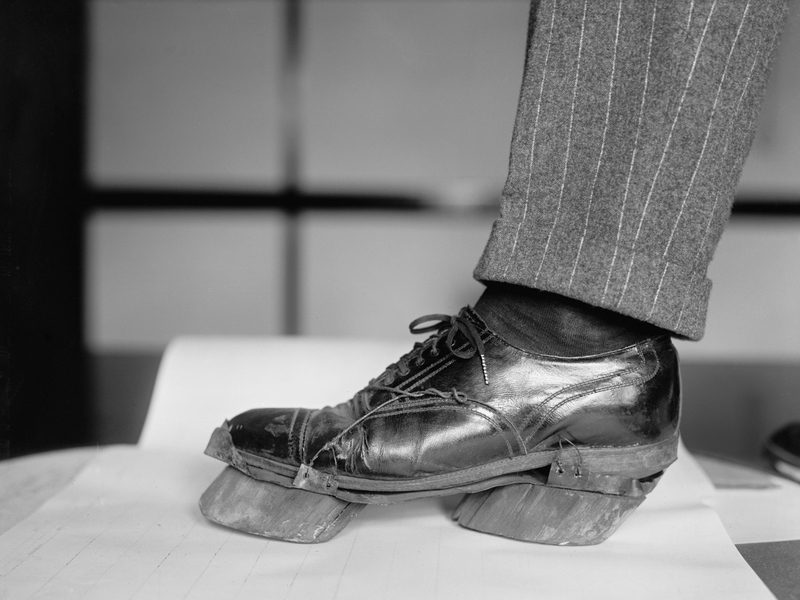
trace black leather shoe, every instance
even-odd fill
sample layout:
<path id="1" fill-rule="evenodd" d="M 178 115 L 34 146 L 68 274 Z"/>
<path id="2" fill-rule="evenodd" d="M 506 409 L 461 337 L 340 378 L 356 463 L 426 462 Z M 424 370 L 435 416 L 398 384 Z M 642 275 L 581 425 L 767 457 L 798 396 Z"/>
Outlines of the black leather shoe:
<path id="1" fill-rule="evenodd" d="M 457 316 L 433 315 L 412 322 L 412 333 L 434 332 L 345 403 L 322 409 L 256 409 L 240 414 L 215 431 L 206 452 L 229 463 L 250 478 L 289 489 L 338 498 L 345 503 L 386 504 L 420 497 L 469 493 L 455 516 L 463 526 L 506 536 L 548 543 L 594 544 L 607 537 L 652 488 L 665 468 L 675 460 L 678 440 L 680 389 L 677 354 L 667 334 L 617 351 L 576 358 L 562 358 L 532 354 L 513 347 L 489 330 L 474 310 L 465 307 Z M 589 523 L 578 532 L 566 526 L 568 510 L 603 514 L 580 518 Z M 283 532 L 257 532 L 287 540 Z M 565 524 L 552 536 L 553 522 Z"/>

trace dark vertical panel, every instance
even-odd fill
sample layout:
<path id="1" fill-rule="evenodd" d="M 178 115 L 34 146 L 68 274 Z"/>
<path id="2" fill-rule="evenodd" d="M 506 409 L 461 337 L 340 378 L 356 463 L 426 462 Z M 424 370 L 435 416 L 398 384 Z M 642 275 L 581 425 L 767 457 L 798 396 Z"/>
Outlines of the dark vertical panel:
<path id="1" fill-rule="evenodd" d="M 88 413 L 84 390 L 84 353 L 82 345 L 82 134 L 83 124 L 84 9 L 82 0 L 5 0 L 0 5 L 0 186 L 3 220 L 0 256 L 7 270 L 2 276 L 3 323 L 0 356 L 3 394 L 0 417 L 0 451 L 6 456 L 88 443 Z"/>
<path id="2" fill-rule="evenodd" d="M 286 214 L 284 297 L 284 334 L 295 335 L 300 333 L 300 281 L 301 249 L 299 204 L 302 200 L 299 190 L 301 159 L 301 116 L 300 109 L 301 97 L 300 82 L 302 62 L 302 7 L 301 0 L 284 0 L 284 40 L 281 89 L 282 103 L 281 109 L 284 136 L 282 141 L 284 179 L 286 200 L 289 207 Z"/>

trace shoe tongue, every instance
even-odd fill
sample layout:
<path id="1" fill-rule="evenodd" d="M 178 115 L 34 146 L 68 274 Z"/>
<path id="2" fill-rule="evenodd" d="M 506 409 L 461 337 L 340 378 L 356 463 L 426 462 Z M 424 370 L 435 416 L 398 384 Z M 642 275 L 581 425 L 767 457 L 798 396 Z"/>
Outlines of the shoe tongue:
<path id="1" fill-rule="evenodd" d="M 479 331 L 487 328 L 487 324 L 477 312 L 470 306 L 466 306 L 459 314 L 467 318 L 475 325 L 479 328 Z"/>

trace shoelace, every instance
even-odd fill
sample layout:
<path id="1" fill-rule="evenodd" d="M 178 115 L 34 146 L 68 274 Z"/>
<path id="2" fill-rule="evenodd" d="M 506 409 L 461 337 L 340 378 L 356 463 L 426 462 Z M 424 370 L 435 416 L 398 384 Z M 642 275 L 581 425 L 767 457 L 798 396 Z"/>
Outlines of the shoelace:
<path id="1" fill-rule="evenodd" d="M 355 429 L 379 410 L 384 410 L 387 405 L 409 399 L 437 397 L 447 400 L 454 400 L 461 405 L 470 402 L 470 397 L 454 388 L 449 391 L 442 391 L 432 388 L 416 392 L 412 392 L 390 387 L 377 385 L 370 385 L 365 389 L 389 392 L 393 396 L 379 407 L 374 408 L 357 419 L 319 449 L 305 465 L 312 468 L 319 455 L 336 447 L 344 436 Z M 337 457 L 334 453 L 334 462 Z"/>
<path id="2" fill-rule="evenodd" d="M 402 376 L 406 375 L 410 372 L 409 363 L 414 358 L 416 366 L 421 366 L 424 362 L 422 355 L 425 349 L 429 348 L 431 356 L 437 356 L 439 352 L 438 344 L 444 340 L 447 350 L 456 357 L 463 359 L 467 359 L 479 353 L 485 385 L 489 385 L 485 356 L 485 348 L 479 332 L 473 323 L 462 310 L 458 315 L 431 314 L 420 317 L 410 323 L 409 330 L 412 334 L 421 334 L 435 331 L 437 333 L 424 342 L 416 342 L 411 352 L 403 356 L 395 363 L 387 368 L 384 374 L 386 383 L 391 384 L 394 380 L 396 373 Z M 462 349 L 457 348 L 454 343 L 458 332 L 462 334 L 468 345 Z"/>

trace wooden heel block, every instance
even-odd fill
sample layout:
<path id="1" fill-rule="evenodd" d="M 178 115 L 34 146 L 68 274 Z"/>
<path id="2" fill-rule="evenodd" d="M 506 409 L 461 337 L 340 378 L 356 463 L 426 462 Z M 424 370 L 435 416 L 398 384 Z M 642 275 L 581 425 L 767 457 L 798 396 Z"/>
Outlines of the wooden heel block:
<path id="1" fill-rule="evenodd" d="M 202 514 L 213 522 L 242 531 L 271 538 L 300 543 L 315 543 L 327 541 L 336 535 L 360 512 L 364 505 L 345 501 L 329 496 L 255 480 L 228 466 L 203 494 L 199 503 Z"/>
<path id="2" fill-rule="evenodd" d="M 642 501 L 644 497 L 636 498 L 526 484 L 517 484 L 503 487 L 467 496 L 456 510 L 454 517 L 462 526 L 480 531 L 531 542 L 559 545 L 588 545 L 597 544 L 607 539 Z"/>
<path id="3" fill-rule="evenodd" d="M 640 480 L 586 473 L 572 467 L 567 471 L 554 463 L 547 484 L 513 484 L 466 496 L 452 516 L 461 525 L 468 528 L 520 540 L 555 545 L 596 545 L 608 538 L 642 502 L 658 481 L 660 475 Z"/>

